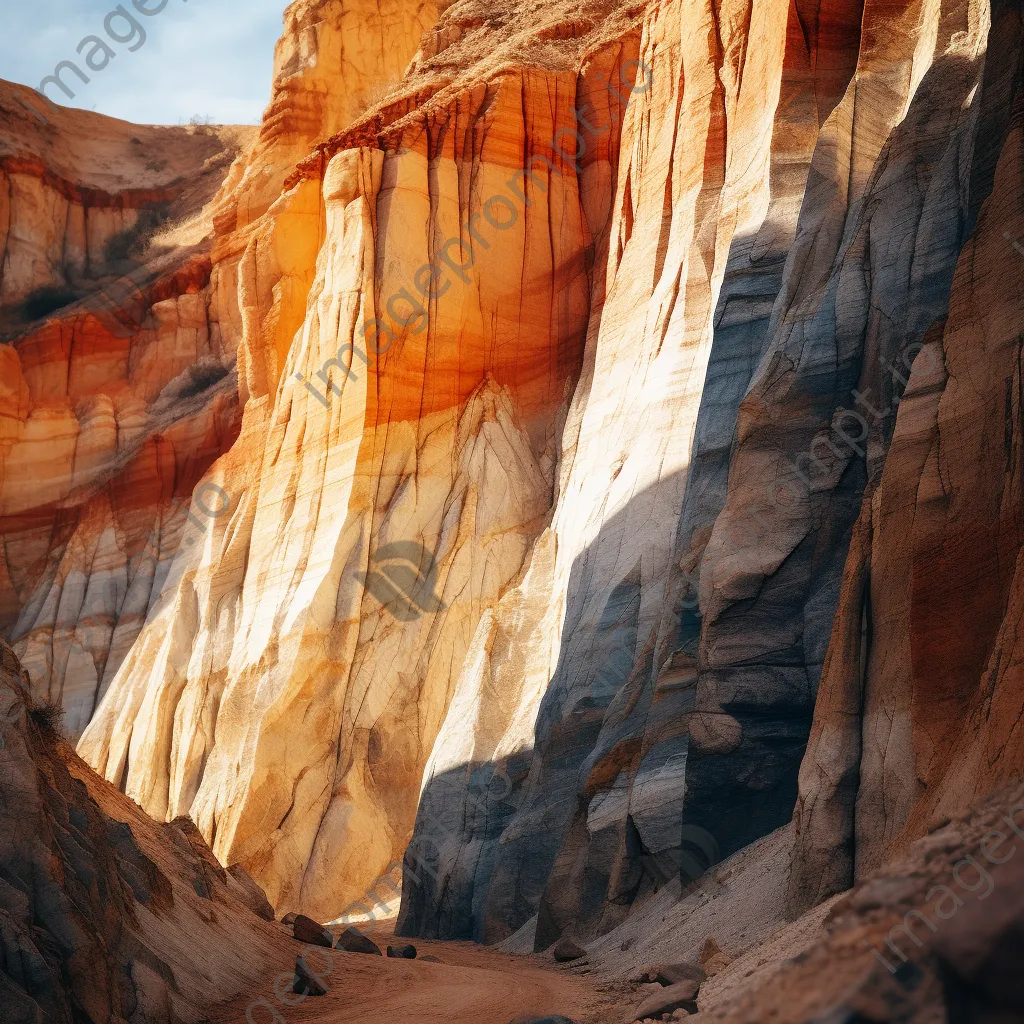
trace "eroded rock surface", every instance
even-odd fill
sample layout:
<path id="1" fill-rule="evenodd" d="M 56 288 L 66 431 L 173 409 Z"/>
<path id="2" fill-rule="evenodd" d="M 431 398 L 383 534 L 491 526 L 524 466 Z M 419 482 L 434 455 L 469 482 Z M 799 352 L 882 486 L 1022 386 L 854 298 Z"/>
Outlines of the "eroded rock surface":
<path id="1" fill-rule="evenodd" d="M 1003 0 L 657 3 L 362 5 L 321 0 L 289 6 L 269 110 L 256 142 L 228 168 L 216 198 L 195 206 L 201 228 L 143 267 L 134 317 L 116 345 L 90 326 L 90 300 L 30 327 L 0 354 L 0 486 L 6 538 L 0 601 L 37 686 L 63 698 L 87 761 L 158 820 L 190 816 L 221 862 L 243 864 L 277 908 L 328 921 L 365 902 L 405 859 L 399 934 L 500 940 L 529 932 L 537 949 L 610 933 L 654 890 L 691 884 L 707 867 L 788 822 L 800 785 L 793 900 L 818 901 L 1020 766 L 1016 735 L 1017 295 L 1001 270 L 1015 254 L 1021 15 Z M 195 543 L 187 544 L 188 498 L 223 495 Z M 113 579 L 119 612 L 82 617 L 91 589 Z M 229 373 L 188 397 L 193 368 L 217 365 Z M 73 649 L 57 666 L 46 655 L 62 635 Z M 128 571 L 141 550 L 153 555 L 146 573 Z M 49 219 L 28 248 L 51 245 Z"/>
<path id="2" fill-rule="evenodd" d="M 9 647 L 0 640 L 0 770 L 3 780 L 0 826 L 0 1014 L 5 1022 L 123 1021 L 132 1024 L 160 1021 L 200 1022 L 210 1008 L 258 984 L 289 940 L 250 909 L 256 887 L 242 885 L 218 864 L 191 823 L 157 824 L 86 766 L 55 730 L 53 711 L 33 700 L 27 676 Z"/>
<path id="3" fill-rule="evenodd" d="M 863 877 L 940 817 L 960 814 L 979 797 L 1019 776 L 1022 753 L 1015 738 L 1022 710 L 1016 651 L 1021 592 L 1018 563 L 1021 547 L 1020 420 L 1021 256 L 1014 246 L 1021 230 L 1021 16 L 1017 7 L 993 7 L 990 51 L 986 63 L 978 121 L 981 130 L 969 180 L 963 173 L 962 219 L 971 233 L 957 264 L 946 317 L 934 323 L 903 374 L 908 383 L 901 402 L 891 404 L 894 433 L 884 468 L 876 464 L 853 533 L 807 756 L 801 769 L 794 904 L 803 908 Z"/>

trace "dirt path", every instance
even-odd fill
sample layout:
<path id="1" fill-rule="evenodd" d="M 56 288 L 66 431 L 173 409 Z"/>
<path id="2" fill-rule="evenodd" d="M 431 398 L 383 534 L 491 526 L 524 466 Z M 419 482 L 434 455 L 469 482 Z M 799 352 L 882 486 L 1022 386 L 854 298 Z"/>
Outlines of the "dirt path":
<path id="1" fill-rule="evenodd" d="M 331 988 L 326 996 L 302 999 L 290 992 L 294 955 L 266 980 L 265 986 L 211 1015 L 210 1024 L 396 1024 L 506 1024 L 519 1014 L 564 1015 L 581 1024 L 621 1024 L 625 1011 L 620 992 L 609 990 L 599 982 L 560 967 L 541 956 L 514 956 L 468 942 L 414 940 L 419 956 L 435 955 L 442 963 L 393 959 L 338 951 L 316 950 L 294 943 L 294 951 L 307 950 L 309 964 Z M 375 933 L 374 940 L 385 943 L 387 938 Z"/>

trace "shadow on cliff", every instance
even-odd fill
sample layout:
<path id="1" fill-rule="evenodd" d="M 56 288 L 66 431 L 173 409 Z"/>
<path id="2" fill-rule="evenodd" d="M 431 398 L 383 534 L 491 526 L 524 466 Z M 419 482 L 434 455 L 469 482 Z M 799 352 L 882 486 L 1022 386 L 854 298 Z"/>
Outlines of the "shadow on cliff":
<path id="1" fill-rule="evenodd" d="M 713 861 L 714 839 L 686 837 L 682 821 L 688 713 L 693 708 L 697 663 L 687 651 L 699 626 L 699 614 L 680 607 L 682 577 L 668 548 L 675 522 L 660 541 L 637 545 L 647 523 L 660 521 L 657 507 L 681 492 L 682 480 L 676 475 L 639 494 L 603 525 L 597 536 L 574 561 L 567 589 L 560 658 L 539 706 L 532 748 L 498 760 L 464 764 L 431 778 L 421 797 L 413 839 L 405 855 L 398 935 L 499 942 L 524 927 L 523 944 L 544 948 L 566 931 L 597 934 L 616 926 L 636 899 L 678 878 L 681 860 L 692 877 Z M 795 777 L 779 782 L 787 818 L 795 800 Z M 655 650 L 664 664 L 656 684 Z M 632 546 L 638 555 L 633 563 L 622 553 Z"/>

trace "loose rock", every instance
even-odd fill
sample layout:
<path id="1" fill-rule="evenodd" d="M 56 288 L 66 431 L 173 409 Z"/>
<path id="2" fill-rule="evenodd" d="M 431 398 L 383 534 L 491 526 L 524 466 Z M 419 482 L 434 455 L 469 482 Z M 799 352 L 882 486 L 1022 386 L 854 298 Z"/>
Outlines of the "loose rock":
<path id="1" fill-rule="evenodd" d="M 382 955 L 378 946 L 357 930 L 350 927 L 341 933 L 334 947 L 348 952 Z"/>
<path id="2" fill-rule="evenodd" d="M 697 1013 L 696 998 L 700 985 L 691 979 L 664 988 L 652 994 L 640 1004 L 635 1013 L 627 1022 L 640 1018 L 658 1017 L 663 1014 L 670 1014 L 677 1009 L 683 1009 L 690 1013 Z"/>
<path id="3" fill-rule="evenodd" d="M 297 994 L 302 994 L 312 996 L 322 996 L 326 994 L 328 989 L 309 969 L 301 955 L 296 958 L 295 974 L 292 991 Z"/>
<path id="4" fill-rule="evenodd" d="M 570 962 L 581 958 L 586 955 L 586 950 L 569 938 L 562 938 L 555 946 L 553 952 L 554 959 L 558 962 Z"/>
<path id="5" fill-rule="evenodd" d="M 415 959 L 417 954 L 415 946 L 411 944 L 399 946 L 387 945 L 387 956 L 391 958 Z"/>
<path id="6" fill-rule="evenodd" d="M 301 914 L 296 916 L 292 924 L 294 939 L 307 944 L 330 948 L 334 945 L 333 938 L 330 932 L 320 924 Z"/>
<path id="7" fill-rule="evenodd" d="M 700 956 L 700 963 L 708 978 L 713 977 L 731 964 L 733 958 L 723 951 L 712 936 L 707 938 Z"/>
<path id="8" fill-rule="evenodd" d="M 685 981 L 694 981 L 699 986 L 707 977 L 705 970 L 698 965 L 682 962 L 682 963 L 658 965 L 650 969 L 649 974 L 650 979 L 664 986 L 670 986 Z"/>
<path id="9" fill-rule="evenodd" d="M 520 1015 L 513 1019 L 509 1024 L 576 1024 L 571 1019 L 563 1016 L 555 1015 L 540 1017 L 536 1017 L 529 1015 Z"/>

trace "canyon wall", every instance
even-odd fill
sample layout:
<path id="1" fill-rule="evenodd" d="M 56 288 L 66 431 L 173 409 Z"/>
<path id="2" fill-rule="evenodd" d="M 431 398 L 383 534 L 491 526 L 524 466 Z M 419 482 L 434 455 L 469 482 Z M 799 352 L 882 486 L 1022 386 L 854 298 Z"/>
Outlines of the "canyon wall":
<path id="1" fill-rule="evenodd" d="M 1022 759 L 1015 735 L 1022 711 L 1015 649 L 1020 611 L 1021 301 L 1021 74 L 1024 58 L 1020 9 L 1012 5 L 995 5 L 979 110 L 980 136 L 965 184 L 962 220 L 970 234 L 955 269 L 946 317 L 935 324 L 903 374 L 909 380 L 897 409 L 889 454 L 871 477 L 855 524 L 807 756 L 801 769 L 796 868 L 791 885 L 797 909 L 853 884 L 926 830 L 962 812 L 996 787 L 1017 780 Z"/>
<path id="2" fill-rule="evenodd" d="M 202 541 L 212 521 L 225 514 L 236 496 L 210 487 L 191 495 L 211 463 L 232 446 L 240 426 L 241 404 L 274 389 L 291 337 L 301 322 L 323 229 L 305 195 L 268 215 L 297 159 L 364 109 L 377 91 L 399 76 L 436 13 L 431 5 L 298 2 L 289 7 L 275 59 L 272 99 L 261 129 L 138 126 L 56 106 L 29 89 L 4 87 L 0 163 L 0 352 L 0 528 L 5 550 L 0 567 L 0 628 L 12 640 L 39 691 L 63 702 L 71 735 L 81 734 L 158 598 L 176 551 Z"/>
<path id="3" fill-rule="evenodd" d="M 190 815 L 222 863 L 241 862 L 277 907 L 328 919 L 359 906 L 405 856 L 400 933 L 496 941 L 524 927 L 540 949 L 567 932 L 584 939 L 616 927 L 639 898 L 766 834 L 796 814 L 795 909 L 848 886 L 936 816 L 951 813 L 1013 769 L 1017 426 L 1017 293 L 997 270 L 1015 256 L 1021 15 L 1003 0 L 735 0 L 655 3 L 385 5 L 372 11 L 331 0 L 303 1 L 287 9 L 270 104 L 260 134 L 214 162 L 219 188 L 168 199 L 188 205 L 135 268 L 0 345 L 0 432 L 4 623 L 40 690 L 62 698 L 86 760 L 158 820 Z M 35 287 L 80 265 L 55 252 L 66 203 L 16 250 Z M 95 589 L 109 590 L 117 612 L 82 613 Z"/>
<path id="4" fill-rule="evenodd" d="M 408 844 L 421 778 L 456 692 L 459 672 L 485 641 L 479 631 L 524 572 L 534 542 L 549 525 L 561 423 L 581 368 L 597 257 L 606 250 L 616 147 L 598 139 L 576 162 L 551 144 L 563 129 L 576 132 L 577 67 L 592 52 L 594 70 L 635 81 L 636 38 L 606 37 L 604 17 L 574 25 L 566 71 L 500 67 L 486 80 L 431 82 L 432 98 L 418 107 L 397 99 L 368 123 L 378 137 L 359 124 L 326 144 L 288 182 L 268 218 L 290 217 L 300 207 L 323 217 L 323 237 L 303 323 L 287 351 L 280 377 L 264 373 L 268 394 L 255 389 L 257 358 L 246 366 L 249 389 L 239 440 L 206 479 L 232 496 L 232 512 L 216 522 L 203 549 L 180 553 L 156 608 L 81 741 L 89 761 L 159 818 L 189 812 L 220 855 L 249 865 L 277 907 L 330 916 L 364 893 Z M 401 594 L 381 589 L 404 572 L 417 586 Z M 593 88 L 606 124 L 609 105 L 627 100 Z M 510 693 L 506 713 L 514 715 L 524 700 Z M 454 740 L 469 742 L 461 722 Z"/>
<path id="5" fill-rule="evenodd" d="M 27 676 L 9 647 L 0 640 L 0 765 L 5 783 L 0 817 L 0 999 L 5 1021 L 122 1021 L 132 1024 L 161 1020 L 194 1024 L 207 1019 L 208 1008 L 265 981 L 267 972 L 287 954 L 291 940 L 273 925 L 270 905 L 241 869 L 219 866 L 188 819 L 157 825 L 114 788 L 97 777 L 59 736 L 54 707 L 33 701 Z"/>
<path id="6" fill-rule="evenodd" d="M 39 692 L 63 701 L 73 736 L 83 729 L 115 670 L 140 629 L 169 553 L 182 535 L 190 492 L 215 457 L 229 446 L 237 430 L 237 399 L 230 369 L 235 359 L 209 294 L 211 263 L 201 237 L 208 226 L 200 213 L 253 133 L 243 129 L 143 127 L 57 107 L 25 88 L 4 85 L 0 98 L 3 115 L 0 233 L 4 252 L 0 288 L 0 627 L 15 644 Z M 172 236 L 151 242 L 166 217 L 180 222 Z"/>

